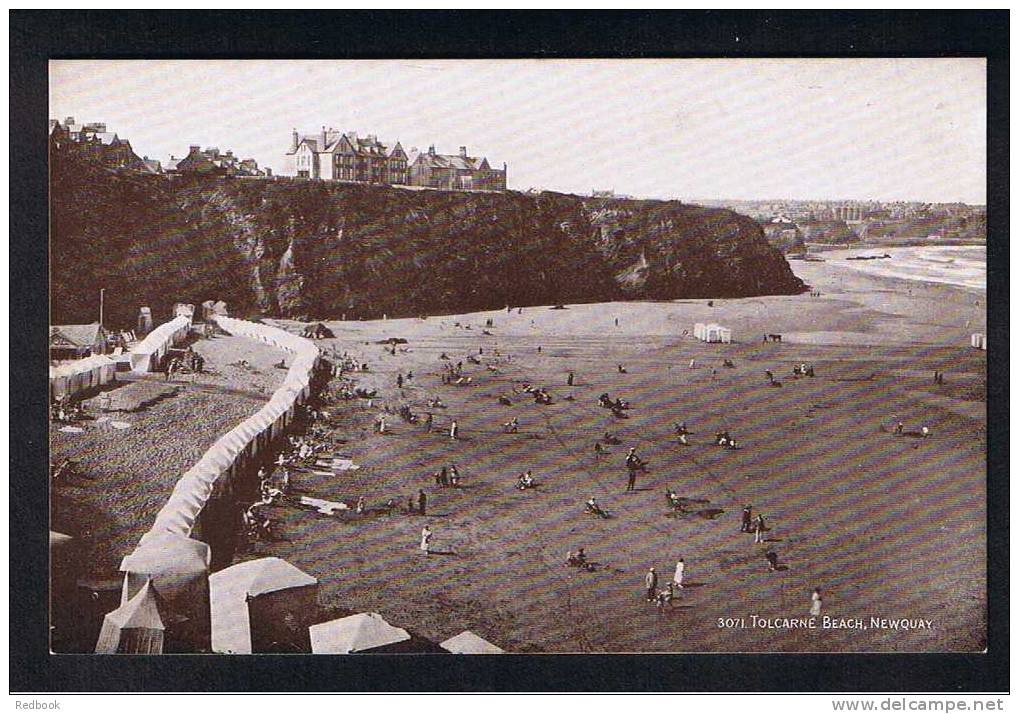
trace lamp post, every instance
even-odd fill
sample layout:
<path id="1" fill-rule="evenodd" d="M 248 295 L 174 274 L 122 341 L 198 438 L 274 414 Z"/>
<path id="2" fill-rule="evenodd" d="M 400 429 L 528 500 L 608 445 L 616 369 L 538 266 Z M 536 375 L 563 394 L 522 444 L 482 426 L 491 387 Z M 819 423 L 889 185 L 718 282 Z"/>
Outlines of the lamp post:
<path id="1" fill-rule="evenodd" d="M 104 300 L 104 296 L 105 288 L 101 288 L 100 291 L 99 322 L 101 328 L 103 324 Z"/>

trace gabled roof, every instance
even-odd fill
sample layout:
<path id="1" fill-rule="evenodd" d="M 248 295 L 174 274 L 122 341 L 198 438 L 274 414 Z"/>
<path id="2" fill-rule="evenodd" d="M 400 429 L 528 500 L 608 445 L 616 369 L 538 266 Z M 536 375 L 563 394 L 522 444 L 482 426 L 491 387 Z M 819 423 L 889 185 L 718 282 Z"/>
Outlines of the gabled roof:
<path id="1" fill-rule="evenodd" d="M 504 650 L 482 638 L 469 630 L 465 630 L 459 634 L 439 644 L 440 647 L 454 654 L 505 654 Z"/>
<path id="2" fill-rule="evenodd" d="M 148 171 L 156 174 L 161 173 L 162 167 L 160 161 L 153 159 L 143 159 L 144 168 Z"/>
<path id="3" fill-rule="evenodd" d="M 458 155 L 433 154 L 426 152 L 421 152 L 415 160 L 431 168 L 466 170 L 479 170 L 489 168 L 486 157 L 466 157 Z"/>
<path id="4" fill-rule="evenodd" d="M 63 341 L 69 342 L 75 345 L 84 347 L 91 346 L 101 341 L 101 327 L 99 323 L 93 323 L 81 325 L 56 325 L 50 327 L 50 344 Z"/>
<path id="5" fill-rule="evenodd" d="M 316 654 L 348 654 L 368 651 L 411 639 L 410 635 L 406 630 L 392 626 L 376 613 L 363 613 L 311 626 L 309 630 L 312 652 Z"/>
<path id="6" fill-rule="evenodd" d="M 249 614 L 247 604 L 248 598 L 288 589 L 316 585 L 318 581 L 289 563 L 278 558 L 270 557 L 245 562 L 231 566 L 209 576 L 210 607 L 213 650 L 220 653 L 248 654 L 252 652 Z"/>
<path id="7" fill-rule="evenodd" d="M 156 598 L 149 580 L 135 596 L 119 608 L 105 616 L 123 629 L 134 628 L 140 628 L 164 630 L 165 626 L 159 613 Z"/>

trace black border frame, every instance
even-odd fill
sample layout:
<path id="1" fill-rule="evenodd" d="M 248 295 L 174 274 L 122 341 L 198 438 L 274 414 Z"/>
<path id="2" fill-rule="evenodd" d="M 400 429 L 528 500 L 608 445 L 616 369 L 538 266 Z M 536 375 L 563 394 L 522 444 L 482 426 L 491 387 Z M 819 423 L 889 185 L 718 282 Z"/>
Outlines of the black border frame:
<path id="1" fill-rule="evenodd" d="M 133 11 L 10 11 L 10 321 L 29 365 L 46 364 L 48 301 L 40 297 L 48 287 L 47 60 L 59 58 L 294 58 L 793 57 L 979 56 L 988 58 L 988 268 L 989 348 L 988 441 L 988 652 L 981 654 L 527 655 L 480 658 L 404 656 L 346 658 L 177 656 L 155 658 L 49 655 L 47 643 L 46 533 L 37 526 L 46 518 L 48 498 L 46 480 L 47 420 L 43 371 L 10 369 L 10 688 L 12 692 L 205 691 L 599 691 L 1008 692 L 1008 315 L 1008 225 L 1009 11 L 780 12 L 734 11 L 660 12 L 594 12 L 364 11 L 336 13 L 321 12 Z"/>

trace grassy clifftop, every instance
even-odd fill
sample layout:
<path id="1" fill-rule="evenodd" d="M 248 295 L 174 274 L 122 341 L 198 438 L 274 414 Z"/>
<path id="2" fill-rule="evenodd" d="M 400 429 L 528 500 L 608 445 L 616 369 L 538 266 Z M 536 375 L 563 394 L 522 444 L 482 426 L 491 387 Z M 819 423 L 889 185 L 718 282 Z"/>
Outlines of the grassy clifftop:
<path id="1" fill-rule="evenodd" d="M 151 305 L 160 319 L 176 300 L 197 303 L 213 297 L 226 300 L 234 311 L 296 317 L 375 317 L 478 310 L 505 306 L 636 299 L 748 296 L 799 292 L 803 287 L 779 252 L 769 246 L 756 223 L 733 212 L 671 202 L 593 199 L 553 193 L 459 193 L 287 180 L 189 180 L 114 173 L 58 155 L 52 159 L 51 206 L 52 313 L 55 323 L 94 320 L 98 288 L 104 287 L 110 323 L 132 322 L 140 305 Z"/>

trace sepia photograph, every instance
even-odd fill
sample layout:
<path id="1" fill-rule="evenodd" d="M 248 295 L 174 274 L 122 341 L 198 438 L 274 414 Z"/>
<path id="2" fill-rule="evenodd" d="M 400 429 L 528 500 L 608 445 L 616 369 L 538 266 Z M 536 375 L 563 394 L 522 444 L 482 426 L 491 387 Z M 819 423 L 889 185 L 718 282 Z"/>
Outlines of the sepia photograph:
<path id="1" fill-rule="evenodd" d="M 12 559 L 12 648 L 12 677 L 69 691 L 839 691 L 993 691 L 1002 683 L 1007 609 L 1007 366 L 1007 145 L 1002 74 L 1003 13 L 279 13 L 21 13 L 12 18 L 11 324 L 22 326 L 39 382 L 12 369 L 12 473 L 36 474 L 22 495 L 12 489 Z M 43 331 L 48 352 L 48 395 L 41 385 Z"/>
<path id="2" fill-rule="evenodd" d="M 352 61 L 53 61 L 50 65 L 50 397 L 52 648 L 56 653 L 306 653 L 977 652 L 986 648 L 986 357 L 985 61 L 979 59 L 700 59 L 692 60 Z"/>

